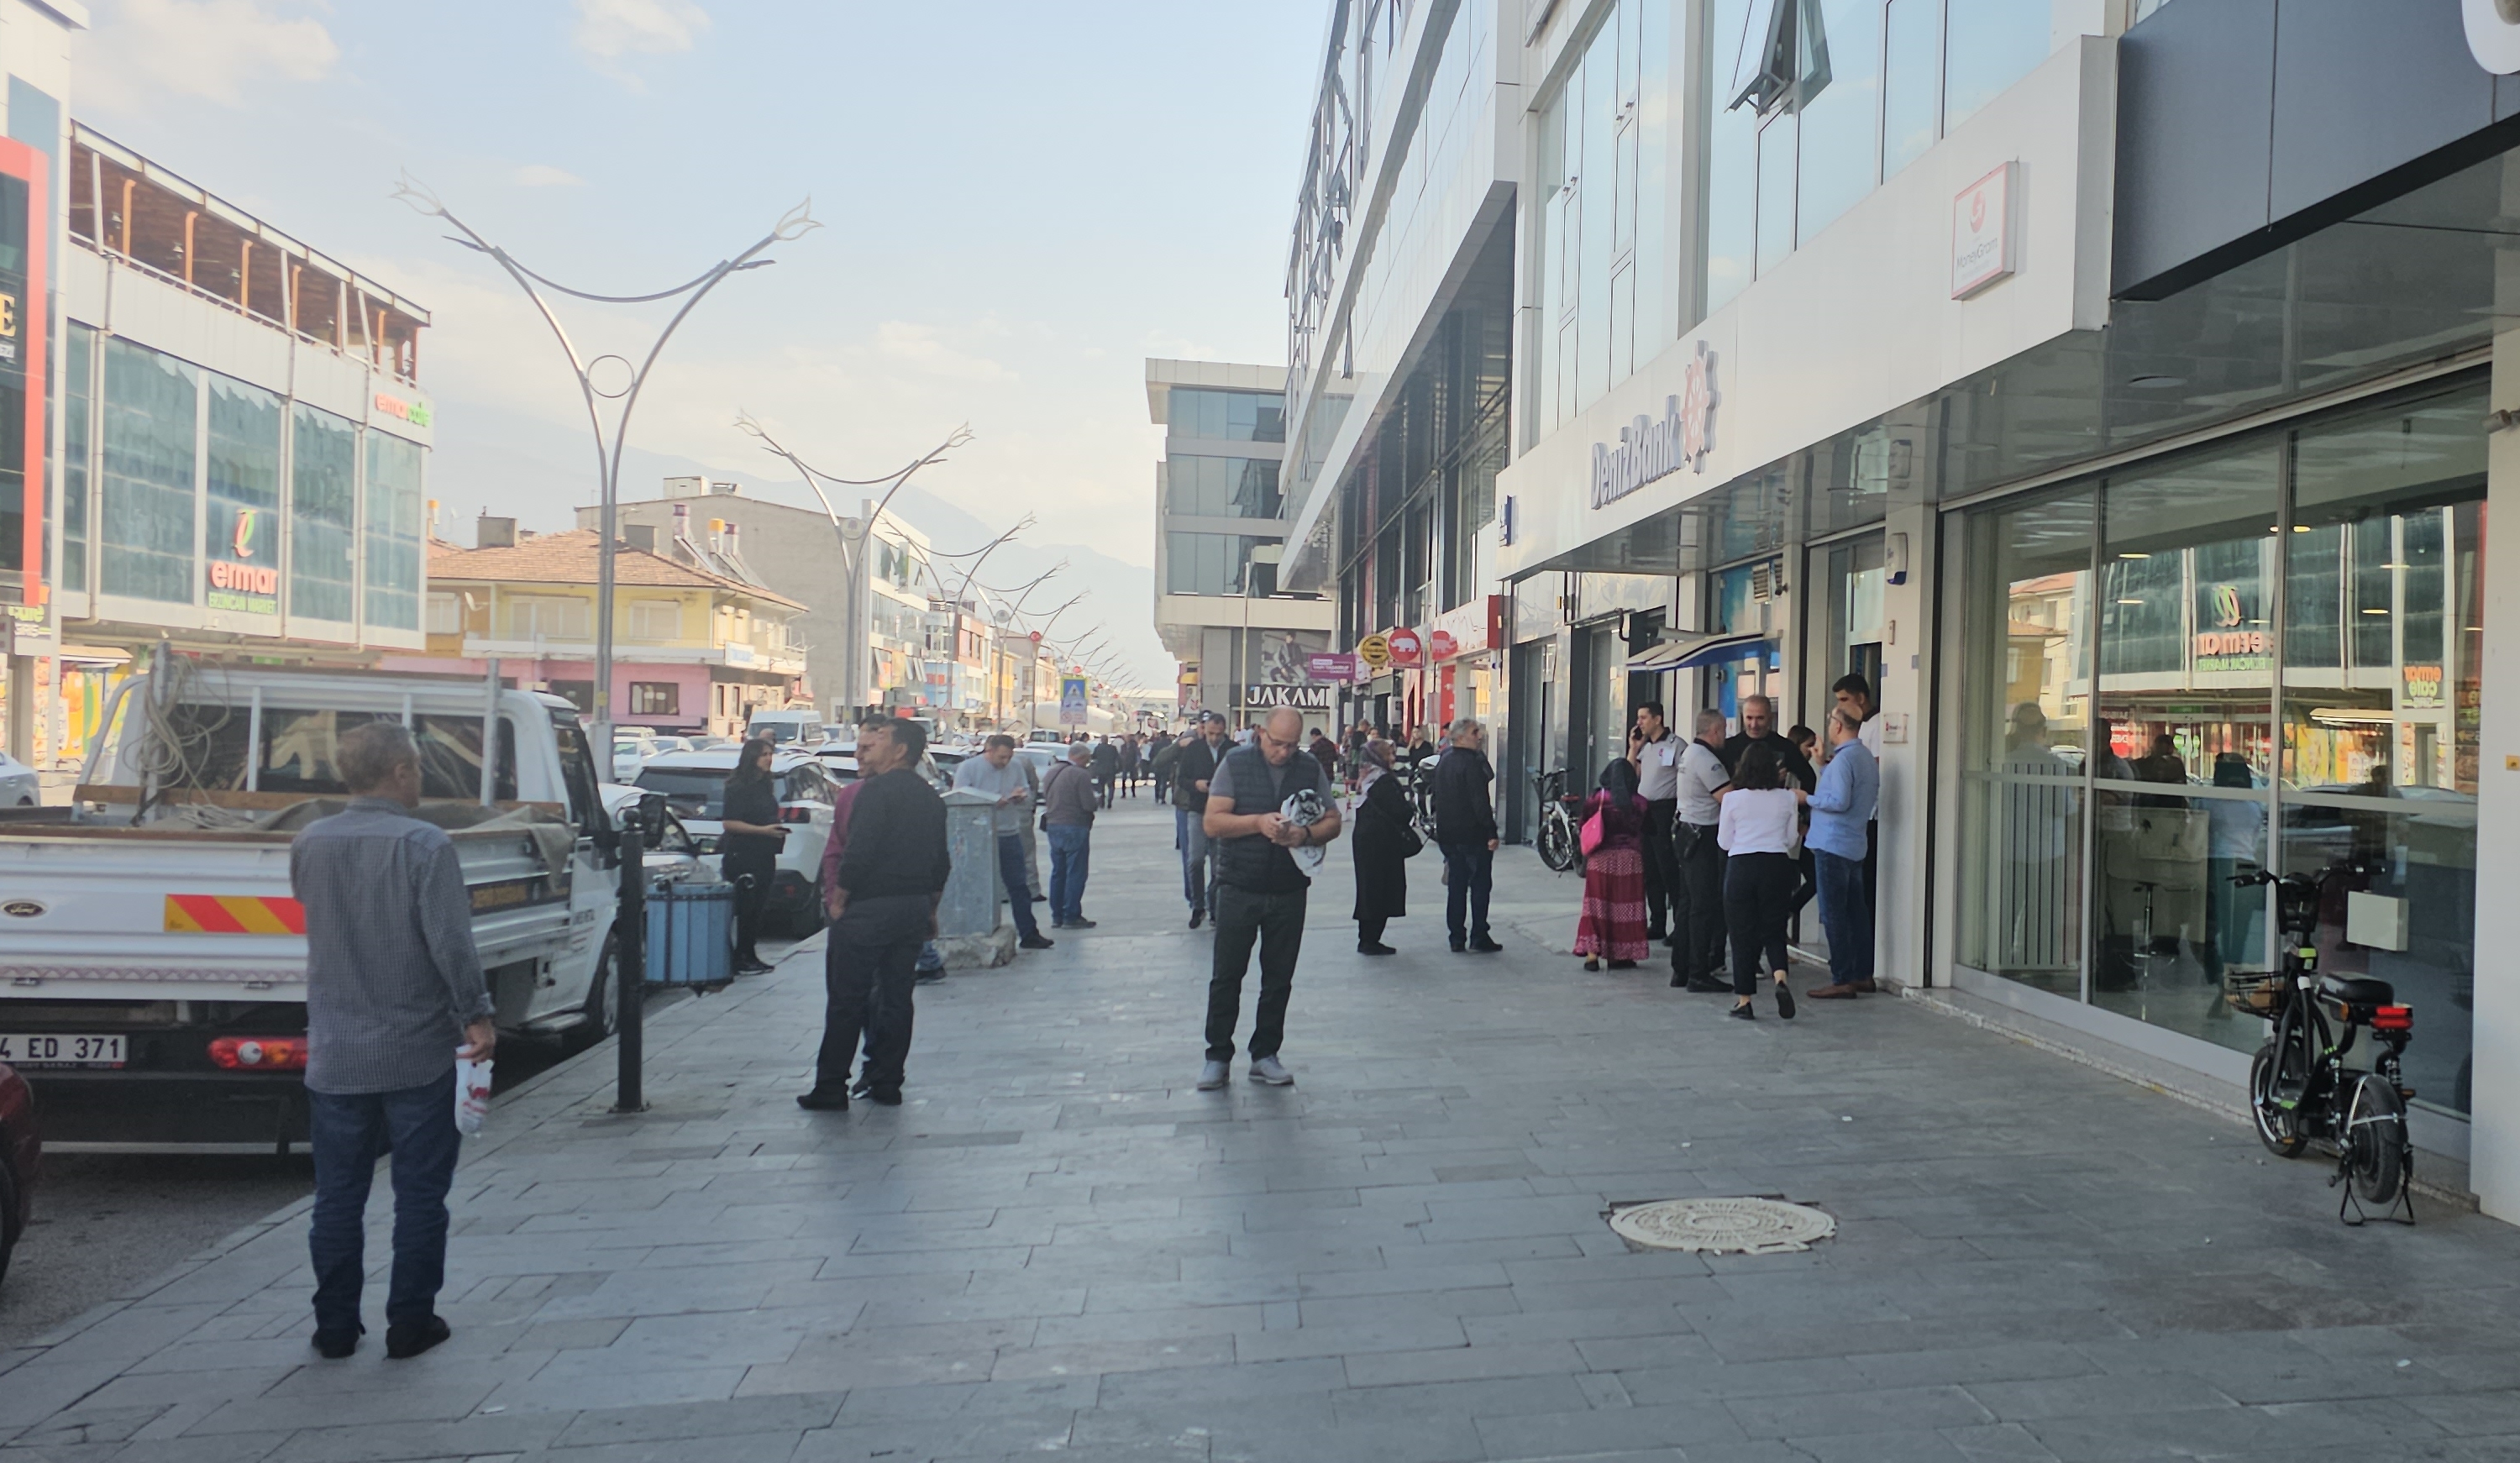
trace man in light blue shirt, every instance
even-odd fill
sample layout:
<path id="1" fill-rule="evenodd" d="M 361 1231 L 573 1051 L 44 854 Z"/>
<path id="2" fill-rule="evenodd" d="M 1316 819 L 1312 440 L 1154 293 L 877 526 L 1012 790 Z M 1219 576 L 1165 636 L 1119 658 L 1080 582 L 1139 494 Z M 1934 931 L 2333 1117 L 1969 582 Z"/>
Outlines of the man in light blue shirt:
<path id="1" fill-rule="evenodd" d="M 1831 983 L 1807 993 L 1813 998 L 1849 998 L 1876 990 L 1873 965 L 1874 931 L 1863 875 L 1868 844 L 1867 825 L 1874 815 L 1878 791 L 1878 770 L 1872 753 L 1863 744 L 1861 713 L 1838 707 L 1827 718 L 1829 755 L 1808 803 L 1812 820 L 1804 843 L 1815 854 L 1822 923 L 1828 944 Z"/>
<path id="2" fill-rule="evenodd" d="M 1012 909 L 1021 949 L 1048 949 L 1053 943 L 1041 935 L 1031 909 L 1030 882 L 1025 865 L 1023 832 L 1032 800 L 1029 784 L 1022 769 L 1014 765 L 1015 744 L 1012 736 L 997 733 L 987 738 L 981 755 L 966 758 L 955 770 L 954 788 L 980 792 L 997 800 L 991 816 L 1001 876 Z"/>

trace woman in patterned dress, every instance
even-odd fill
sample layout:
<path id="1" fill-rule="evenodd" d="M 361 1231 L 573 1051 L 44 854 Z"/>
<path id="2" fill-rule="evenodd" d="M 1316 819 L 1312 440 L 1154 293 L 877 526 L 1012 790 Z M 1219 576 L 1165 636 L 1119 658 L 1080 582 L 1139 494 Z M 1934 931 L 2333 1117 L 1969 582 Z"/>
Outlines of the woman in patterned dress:
<path id="1" fill-rule="evenodd" d="M 1611 969 L 1631 969 L 1650 953 L 1647 935 L 1642 848 L 1646 810 L 1634 765 L 1623 757 L 1612 760 L 1602 772 L 1598 788 L 1586 799 L 1580 819 L 1601 818 L 1603 836 L 1599 846 L 1586 858 L 1584 895 L 1573 953 L 1586 956 L 1585 969 L 1599 970 L 1605 957 Z"/>

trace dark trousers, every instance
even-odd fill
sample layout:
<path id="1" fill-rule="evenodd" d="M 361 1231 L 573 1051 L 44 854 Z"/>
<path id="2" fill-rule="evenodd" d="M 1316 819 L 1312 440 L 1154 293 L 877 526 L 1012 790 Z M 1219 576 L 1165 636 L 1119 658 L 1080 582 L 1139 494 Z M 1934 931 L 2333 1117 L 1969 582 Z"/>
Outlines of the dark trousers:
<path id="1" fill-rule="evenodd" d="M 1721 979 L 1726 965 L 1724 890 L 1727 857 L 1717 842 L 1717 826 L 1674 822 L 1674 844 L 1679 889 L 1673 903 L 1673 942 L 1671 948 L 1671 969 L 1684 981 Z"/>
<path id="2" fill-rule="evenodd" d="M 455 1077 L 451 1064 L 444 1076 L 417 1086 L 380 1093 L 340 1094 L 307 1091 L 310 1135 L 316 1186 L 308 1243 L 317 1285 L 313 1305 L 318 1332 L 353 1335 L 359 1328 L 364 1277 L 364 1215 L 378 1160 L 390 1151 L 394 1197 L 393 1257 L 384 1317 L 389 1325 L 425 1323 L 431 1315 L 443 1279 L 449 1217 L 446 1201 L 461 1145 L 454 1118 Z"/>
<path id="3" fill-rule="evenodd" d="M 1752 995 L 1766 975 L 1788 968 L 1786 926 L 1800 874 L 1796 860 L 1782 853 L 1752 853 L 1730 858 L 1726 882 L 1727 920 L 1733 953 L 1733 988 L 1735 995 Z"/>
<path id="4" fill-rule="evenodd" d="M 1816 850 L 1822 925 L 1827 941 L 1832 984 L 1845 985 L 1873 980 L 1873 911 L 1864 886 L 1864 861 Z"/>
<path id="5" fill-rule="evenodd" d="M 1115 775 L 1109 774 L 1097 774 L 1095 779 L 1102 807 L 1107 810 L 1113 806 Z"/>
<path id="6" fill-rule="evenodd" d="M 1357 919 L 1359 946 L 1364 947 L 1380 943 L 1388 923 L 1388 916 L 1377 916 Z"/>
<path id="7" fill-rule="evenodd" d="M 1205 1035 L 1207 1059 L 1223 1061 L 1233 1057 L 1242 989 L 1256 939 L 1259 949 L 1261 985 L 1248 1051 L 1253 1060 L 1276 1054 L 1282 1041 L 1284 1019 L 1302 937 L 1308 891 L 1267 895 L 1221 882 L 1216 888 L 1215 940 Z"/>
<path id="8" fill-rule="evenodd" d="M 1047 831 L 1053 861 L 1048 889 L 1049 903 L 1055 921 L 1074 921 L 1082 918 L 1081 900 L 1090 869 L 1091 826 L 1083 824 L 1054 824 Z"/>
<path id="9" fill-rule="evenodd" d="M 866 1057 L 861 1075 L 875 1090 L 897 1091 L 903 1083 L 914 1023 L 915 963 L 929 934 L 933 903 L 916 894 L 853 899 L 829 931 L 826 963 L 826 1024 L 818 1056 L 815 1090 L 829 1092 L 845 1090 L 862 1035 Z"/>
<path id="10" fill-rule="evenodd" d="M 776 856 L 770 853 L 729 853 L 722 857 L 722 873 L 736 888 L 736 960 L 738 964 L 757 962 L 756 942 L 776 869 Z"/>
<path id="11" fill-rule="evenodd" d="M 1038 936 L 1038 926 L 1031 908 L 1031 888 L 1025 862 L 1022 835 L 1015 833 L 1002 833 L 995 836 L 1001 879 L 1012 909 L 1019 939 L 1030 940 Z"/>
<path id="12" fill-rule="evenodd" d="M 1494 852 L 1480 843 L 1439 843 L 1446 869 L 1447 891 L 1447 930 L 1450 943 L 1457 948 L 1464 946 L 1469 939 L 1490 940 L 1489 910 L 1492 891 Z"/>
<path id="13" fill-rule="evenodd" d="M 1672 836 L 1677 809 L 1676 798 L 1647 802 L 1642 844 L 1644 885 L 1647 909 L 1647 937 L 1661 939 L 1670 927 L 1666 912 L 1677 906 L 1680 898 L 1679 876 Z"/>

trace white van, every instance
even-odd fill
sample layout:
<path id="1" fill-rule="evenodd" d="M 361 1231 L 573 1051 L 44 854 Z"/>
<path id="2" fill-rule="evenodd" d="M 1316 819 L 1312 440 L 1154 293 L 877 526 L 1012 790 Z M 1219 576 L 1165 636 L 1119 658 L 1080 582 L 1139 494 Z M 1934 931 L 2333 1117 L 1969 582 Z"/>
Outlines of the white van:
<path id="1" fill-rule="evenodd" d="M 819 714 L 810 708 L 788 710 L 755 710 L 747 721 L 746 738 L 766 738 L 779 746 L 817 747 L 827 739 L 826 728 Z"/>

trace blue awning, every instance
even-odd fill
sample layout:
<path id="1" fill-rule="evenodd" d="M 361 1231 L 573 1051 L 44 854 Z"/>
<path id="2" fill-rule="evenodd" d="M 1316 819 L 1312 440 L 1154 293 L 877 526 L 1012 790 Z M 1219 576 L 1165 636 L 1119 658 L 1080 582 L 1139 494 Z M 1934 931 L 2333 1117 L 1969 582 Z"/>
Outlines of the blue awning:
<path id="1" fill-rule="evenodd" d="M 1745 632 L 1682 632 L 1629 660 L 1625 668 L 1629 674 L 1678 671 L 1752 658 L 1773 651 L 1778 640 L 1770 631 Z"/>

